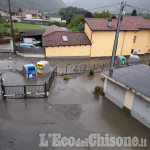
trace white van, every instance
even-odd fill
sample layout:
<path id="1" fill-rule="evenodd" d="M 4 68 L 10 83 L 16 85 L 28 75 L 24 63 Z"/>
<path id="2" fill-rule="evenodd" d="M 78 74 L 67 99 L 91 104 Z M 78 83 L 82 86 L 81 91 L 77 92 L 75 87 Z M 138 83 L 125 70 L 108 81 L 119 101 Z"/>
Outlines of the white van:
<path id="1" fill-rule="evenodd" d="M 39 41 L 33 38 L 23 38 L 23 42 L 27 44 L 40 44 L 42 42 L 40 41 Z"/>

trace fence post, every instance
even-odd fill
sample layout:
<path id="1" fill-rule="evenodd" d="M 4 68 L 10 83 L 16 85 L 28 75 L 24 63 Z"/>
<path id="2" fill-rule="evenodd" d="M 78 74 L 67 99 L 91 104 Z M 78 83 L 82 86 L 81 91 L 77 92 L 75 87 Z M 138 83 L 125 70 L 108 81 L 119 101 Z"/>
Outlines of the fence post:
<path id="1" fill-rule="evenodd" d="M 104 63 L 102 66 L 102 72 L 104 69 Z"/>
<path id="2" fill-rule="evenodd" d="M 95 63 L 94 65 L 94 71 L 95 69 Z"/>
<path id="3" fill-rule="evenodd" d="M 5 98 L 6 100 L 5 91 L 5 87 L 3 83 L 1 83 L 2 96 L 4 100 Z"/>
<path id="4" fill-rule="evenodd" d="M 27 98 L 26 87 L 24 84 L 24 98 Z"/>
<path id="5" fill-rule="evenodd" d="M 45 80 L 44 89 L 44 94 L 45 92 L 44 96 L 46 99 L 47 95 L 47 84 Z"/>
<path id="6" fill-rule="evenodd" d="M 66 67 L 66 76 L 67 74 L 67 65 Z"/>
<path id="7" fill-rule="evenodd" d="M 86 63 L 85 65 L 84 72 L 86 72 Z"/>
<path id="8" fill-rule="evenodd" d="M 150 60 L 149 62 L 149 67 L 150 65 Z"/>

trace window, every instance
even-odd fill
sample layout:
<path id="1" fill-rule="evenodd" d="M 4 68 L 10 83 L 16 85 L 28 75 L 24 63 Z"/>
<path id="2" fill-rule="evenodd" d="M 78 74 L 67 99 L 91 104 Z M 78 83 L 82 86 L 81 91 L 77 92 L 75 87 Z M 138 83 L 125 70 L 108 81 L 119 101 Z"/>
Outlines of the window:
<path id="1" fill-rule="evenodd" d="M 62 36 L 63 41 L 66 42 L 68 41 L 68 37 L 66 36 Z"/>
<path id="2" fill-rule="evenodd" d="M 134 52 L 134 49 L 131 49 L 131 54 L 135 53 Z"/>
<path id="3" fill-rule="evenodd" d="M 136 36 L 134 36 L 133 41 L 134 44 L 136 41 Z"/>
<path id="4" fill-rule="evenodd" d="M 150 49 L 148 49 L 148 52 L 150 52 Z"/>

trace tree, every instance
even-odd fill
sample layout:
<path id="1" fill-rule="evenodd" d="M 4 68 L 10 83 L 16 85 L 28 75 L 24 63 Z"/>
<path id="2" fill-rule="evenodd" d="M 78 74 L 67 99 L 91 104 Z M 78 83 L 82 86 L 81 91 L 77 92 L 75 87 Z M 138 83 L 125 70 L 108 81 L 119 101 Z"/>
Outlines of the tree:
<path id="1" fill-rule="evenodd" d="M 84 15 L 88 12 L 87 11 L 81 8 L 74 7 L 70 6 L 70 7 L 60 9 L 59 12 L 59 13 L 62 17 L 62 19 L 65 19 L 67 24 L 69 24 L 72 19 L 77 15 Z"/>
<path id="2" fill-rule="evenodd" d="M 83 22 L 80 22 L 78 25 L 72 28 L 72 31 L 84 31 L 84 28 L 85 26 Z"/>
<path id="3" fill-rule="evenodd" d="M 2 36 L 7 34 L 10 27 L 9 23 L 0 15 L 0 35 Z"/>
<path id="4" fill-rule="evenodd" d="M 85 15 L 86 18 L 93 18 L 93 14 L 91 12 L 87 12 Z"/>
<path id="5" fill-rule="evenodd" d="M 94 14 L 94 18 L 110 18 L 111 16 L 109 11 L 105 11 L 105 9 L 103 12 L 99 13 L 100 12 L 95 12 Z"/>
<path id="6" fill-rule="evenodd" d="M 131 16 L 137 16 L 137 12 L 136 9 L 134 9 L 131 14 Z"/>
<path id="7" fill-rule="evenodd" d="M 84 16 L 82 15 L 78 15 L 74 17 L 70 22 L 71 23 L 67 25 L 69 26 L 66 27 L 71 28 L 72 28 L 76 26 L 81 23 L 84 18 Z"/>

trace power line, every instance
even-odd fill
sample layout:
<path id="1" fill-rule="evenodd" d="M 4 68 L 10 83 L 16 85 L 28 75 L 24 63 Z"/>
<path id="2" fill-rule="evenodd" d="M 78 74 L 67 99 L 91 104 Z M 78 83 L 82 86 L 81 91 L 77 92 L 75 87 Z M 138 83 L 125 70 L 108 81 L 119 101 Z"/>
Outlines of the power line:
<path id="1" fill-rule="evenodd" d="M 94 8 L 90 8 L 85 10 L 91 10 L 104 8 L 115 6 L 120 4 L 121 3 L 116 3 L 118 4 L 114 4 L 105 6 Z"/>
<path id="2" fill-rule="evenodd" d="M 150 13 L 150 10 L 148 10 L 134 6 L 126 4 L 126 6 L 129 6 L 127 7 L 133 8 L 139 10 L 146 11 Z"/>

